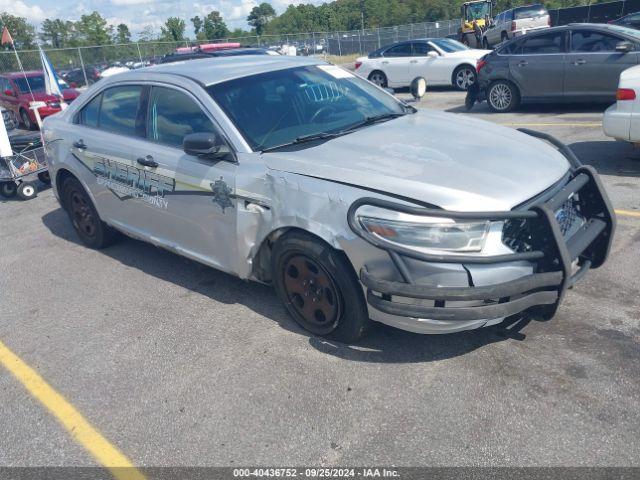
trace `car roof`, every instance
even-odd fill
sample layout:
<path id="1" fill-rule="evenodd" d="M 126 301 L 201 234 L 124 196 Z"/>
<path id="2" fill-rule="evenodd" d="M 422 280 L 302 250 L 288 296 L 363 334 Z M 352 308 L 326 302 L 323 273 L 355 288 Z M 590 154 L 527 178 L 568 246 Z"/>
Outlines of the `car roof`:
<path id="1" fill-rule="evenodd" d="M 18 78 L 23 77 L 26 75 L 28 77 L 34 76 L 43 75 L 43 71 L 33 70 L 34 71 L 16 72 L 10 72 L 2 75 L 11 78 Z"/>
<path id="2" fill-rule="evenodd" d="M 198 59 L 156 65 L 126 72 L 109 77 L 119 81 L 128 79 L 134 80 L 144 76 L 156 74 L 169 74 L 189 78 L 201 84 L 209 85 L 256 74 L 302 66 L 322 64 L 327 62 L 309 57 L 277 56 L 269 55 L 247 55 L 243 56 L 227 56 Z"/>

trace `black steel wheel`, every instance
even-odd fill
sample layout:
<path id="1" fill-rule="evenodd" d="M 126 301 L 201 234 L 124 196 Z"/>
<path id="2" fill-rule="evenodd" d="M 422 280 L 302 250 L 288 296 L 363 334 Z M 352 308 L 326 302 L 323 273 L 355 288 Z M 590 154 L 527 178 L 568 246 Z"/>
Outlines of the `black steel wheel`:
<path id="1" fill-rule="evenodd" d="M 63 193 L 64 205 L 69 215 L 75 230 L 85 245 L 91 248 L 100 249 L 109 246 L 116 238 L 116 232 L 101 220 L 89 196 L 77 179 L 73 178 L 68 178 L 63 185 Z"/>
<path id="2" fill-rule="evenodd" d="M 361 338 L 370 322 L 362 288 L 348 259 L 342 252 L 337 251 L 319 239 L 307 233 L 296 231 L 285 235 L 277 241 L 272 254 L 272 278 L 276 292 L 295 321 L 304 328 L 314 334 L 328 337 L 345 342 L 354 342 Z"/>
<path id="3" fill-rule="evenodd" d="M 11 198 L 15 196 L 17 192 L 17 185 L 13 182 L 4 182 L 0 183 L 0 195 L 1 195 L 6 198 Z"/>

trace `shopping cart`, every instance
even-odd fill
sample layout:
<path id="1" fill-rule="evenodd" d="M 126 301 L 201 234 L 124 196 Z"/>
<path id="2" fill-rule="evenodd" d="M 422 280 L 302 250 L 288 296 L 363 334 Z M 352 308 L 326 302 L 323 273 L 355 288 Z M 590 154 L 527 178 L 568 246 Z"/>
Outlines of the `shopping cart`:
<path id="1" fill-rule="evenodd" d="M 46 184 L 51 184 L 40 133 L 32 133 L 34 134 L 16 135 L 9 138 L 14 155 L 0 158 L 0 195 L 9 198 L 16 195 L 24 200 L 36 197 L 38 192 L 38 186 L 37 179 Z"/>

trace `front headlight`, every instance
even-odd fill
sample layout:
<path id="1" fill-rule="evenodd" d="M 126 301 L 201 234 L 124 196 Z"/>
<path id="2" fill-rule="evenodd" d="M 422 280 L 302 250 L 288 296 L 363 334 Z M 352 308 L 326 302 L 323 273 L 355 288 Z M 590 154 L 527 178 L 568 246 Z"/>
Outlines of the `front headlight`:
<path id="1" fill-rule="evenodd" d="M 388 242 L 411 248 L 428 251 L 466 253 L 482 251 L 486 239 L 489 232 L 490 221 L 480 221 L 458 222 L 451 219 L 433 218 L 428 221 L 418 223 L 392 220 L 364 216 L 360 216 L 359 219 L 362 226 L 370 233 Z"/>

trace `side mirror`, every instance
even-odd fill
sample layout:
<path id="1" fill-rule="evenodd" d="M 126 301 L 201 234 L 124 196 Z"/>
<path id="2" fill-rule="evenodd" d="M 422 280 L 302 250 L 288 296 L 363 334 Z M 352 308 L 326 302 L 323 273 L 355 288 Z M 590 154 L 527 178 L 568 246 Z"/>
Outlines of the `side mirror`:
<path id="1" fill-rule="evenodd" d="M 230 149 L 218 134 L 212 133 L 193 133 L 185 136 L 183 140 L 183 149 L 186 154 L 201 158 L 217 160 L 222 160 L 230 154 Z"/>
<path id="2" fill-rule="evenodd" d="M 632 42 L 628 41 L 622 41 L 617 44 L 615 48 L 616 51 L 622 53 L 627 53 L 633 50 L 634 46 Z"/>
<path id="3" fill-rule="evenodd" d="M 427 53 L 427 56 L 431 58 L 438 58 L 439 56 L 440 55 L 436 52 L 432 50 Z"/>
<path id="4" fill-rule="evenodd" d="M 4 89 L 4 94 L 8 96 L 15 96 L 15 95 L 14 91 L 10 89 L 6 89 L 5 91 Z"/>
<path id="5" fill-rule="evenodd" d="M 420 100 L 426 93 L 427 83 L 424 77 L 419 76 L 414 79 L 413 80 L 410 85 L 410 91 L 412 95 L 416 101 Z"/>

